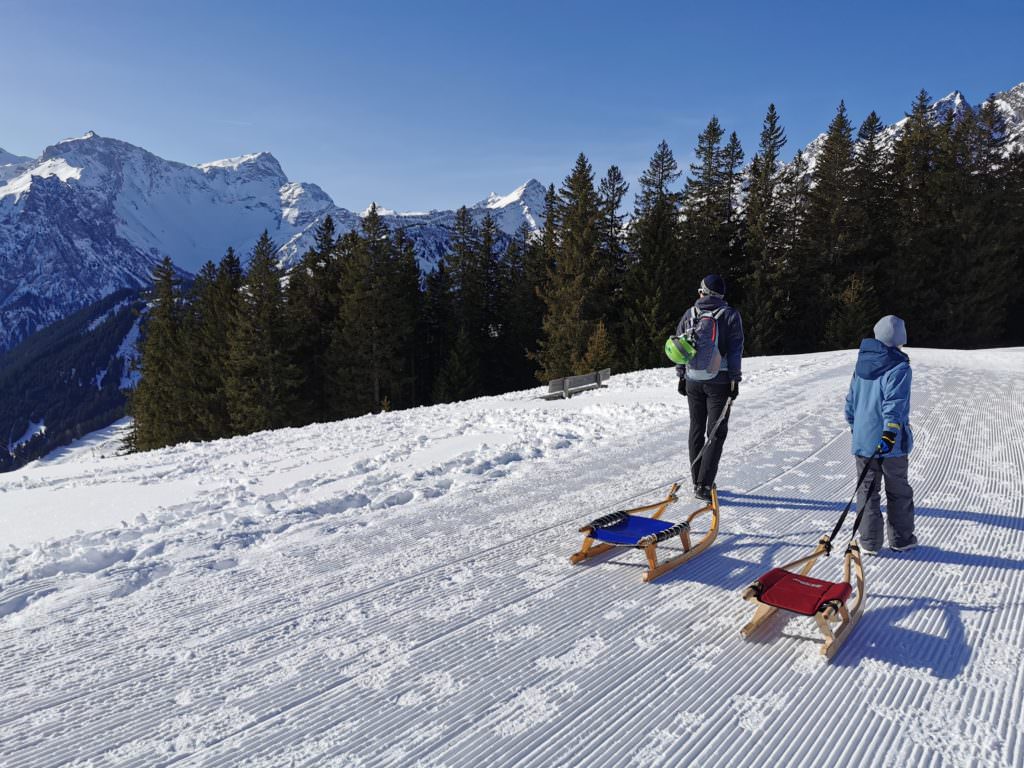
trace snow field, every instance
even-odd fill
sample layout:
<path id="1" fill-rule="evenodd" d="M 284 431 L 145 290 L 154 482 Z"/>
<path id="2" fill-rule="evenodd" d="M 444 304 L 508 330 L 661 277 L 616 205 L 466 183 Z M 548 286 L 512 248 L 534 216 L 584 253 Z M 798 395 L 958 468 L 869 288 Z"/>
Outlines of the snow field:
<path id="1" fill-rule="evenodd" d="M 74 512 L 76 500 L 93 493 L 124 513 L 123 527 L 86 515 L 52 541 L 11 541 L 0 567 L 0 765 L 402 766 L 407 765 L 817 765 L 1021 765 L 1022 532 L 1024 528 L 1024 406 L 1019 405 L 1024 349 L 958 354 L 913 349 L 915 451 L 911 459 L 920 549 L 866 559 L 866 614 L 831 665 L 821 664 L 812 619 L 780 615 L 746 642 L 737 633 L 753 611 L 738 592 L 769 567 L 807 552 L 836 519 L 856 480 L 841 407 L 853 362 L 852 352 L 748 360 L 719 476 L 723 509 L 720 535 L 709 551 L 651 584 L 642 584 L 643 556 L 624 550 L 572 568 L 567 561 L 583 539 L 576 528 L 599 513 L 658 499 L 684 471 L 686 412 L 669 369 L 613 377 L 610 388 L 553 404 L 531 398 L 536 391 L 101 460 L 86 449 L 0 477 L 0 537 L 26 509 Z M 835 579 L 842 561 L 838 555 L 820 564 L 813 574 Z"/>

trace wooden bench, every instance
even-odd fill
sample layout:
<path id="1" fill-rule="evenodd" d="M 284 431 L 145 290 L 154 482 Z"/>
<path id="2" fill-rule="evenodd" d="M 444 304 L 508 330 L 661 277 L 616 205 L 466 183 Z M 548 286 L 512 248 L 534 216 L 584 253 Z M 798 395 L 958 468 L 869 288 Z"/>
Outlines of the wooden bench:
<path id="1" fill-rule="evenodd" d="M 557 399 L 568 398 L 577 393 L 593 389 L 605 387 L 605 382 L 610 378 L 611 372 L 610 367 L 596 372 L 552 380 L 549 384 L 547 394 L 541 395 L 545 399 Z"/>

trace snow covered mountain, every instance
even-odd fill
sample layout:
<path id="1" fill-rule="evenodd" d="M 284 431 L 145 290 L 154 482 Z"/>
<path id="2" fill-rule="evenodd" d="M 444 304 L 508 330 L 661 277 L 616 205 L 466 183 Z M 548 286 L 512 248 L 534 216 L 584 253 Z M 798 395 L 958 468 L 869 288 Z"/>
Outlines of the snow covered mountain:
<path id="1" fill-rule="evenodd" d="M 1014 151 L 1024 151 L 1024 82 L 1006 91 L 994 94 L 993 98 L 1006 123 L 1007 140 L 1004 153 L 1009 154 Z M 958 89 L 930 104 L 930 112 L 936 121 L 942 120 L 952 113 L 955 119 L 969 107 L 966 98 Z M 882 149 L 890 152 L 902 134 L 908 118 L 904 117 L 884 129 L 879 140 L 879 145 Z M 821 133 L 803 151 L 808 164 L 808 173 L 813 172 L 827 134 Z M 980 109 L 981 104 L 971 105 L 974 109 Z"/>
<path id="2" fill-rule="evenodd" d="M 358 227 L 361 216 L 339 206 L 316 184 L 291 182 L 273 155 L 264 152 L 193 166 L 167 161 L 139 147 L 92 133 L 49 146 L 36 161 L 6 153 L 0 155 L 0 316 L 0 352 L 13 346 L 27 335 L 120 288 L 145 285 L 154 263 L 167 255 L 181 268 L 193 272 L 206 260 L 217 260 L 229 245 L 246 254 L 265 228 L 279 246 L 282 263 L 290 265 L 312 244 L 315 228 L 329 214 L 342 232 Z M 490 211 L 503 231 L 510 236 L 523 222 L 535 229 L 542 225 L 544 187 L 533 179 L 508 196 L 491 196 L 471 209 L 478 220 Z M 450 210 L 410 214 L 390 213 L 384 218 L 391 227 L 404 226 L 414 241 L 422 267 L 429 270 L 446 248 L 455 213 Z"/>

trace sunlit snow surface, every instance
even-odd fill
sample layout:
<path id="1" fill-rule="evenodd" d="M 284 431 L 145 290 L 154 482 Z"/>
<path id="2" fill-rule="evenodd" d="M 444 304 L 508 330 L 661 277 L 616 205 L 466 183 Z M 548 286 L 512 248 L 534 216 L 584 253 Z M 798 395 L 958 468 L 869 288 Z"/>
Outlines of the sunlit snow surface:
<path id="1" fill-rule="evenodd" d="M 842 408 L 854 352 L 747 360 L 720 474 L 723 527 L 711 550 L 652 584 L 641 583 L 642 557 L 631 551 L 573 568 L 567 558 L 582 542 L 577 527 L 600 513 L 657 499 L 683 471 L 687 414 L 670 369 L 613 376 L 607 389 L 549 403 L 527 392 L 116 458 L 98 448 L 110 435 L 0 478 L 0 537 L 11 542 L 0 563 L 0 766 L 193 766 L 812 766 L 1018 766 L 1022 764 L 1024 521 L 1024 349 L 965 352 L 909 350 L 914 365 L 912 482 L 917 493 L 919 550 L 867 559 L 868 611 L 830 666 L 820 664 L 812 620 L 780 616 L 746 642 L 737 632 L 753 611 L 739 591 L 769 567 L 807 552 L 834 521 L 855 480 Z M 39 523 L 56 540 L 31 544 L 31 519 Z M 832 557 L 814 573 L 836 579 L 841 558 Z"/>

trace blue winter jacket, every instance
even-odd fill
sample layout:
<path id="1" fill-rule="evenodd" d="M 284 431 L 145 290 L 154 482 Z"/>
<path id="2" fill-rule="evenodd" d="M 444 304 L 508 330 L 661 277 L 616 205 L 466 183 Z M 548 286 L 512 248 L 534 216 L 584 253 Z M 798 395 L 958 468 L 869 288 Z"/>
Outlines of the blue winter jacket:
<path id="1" fill-rule="evenodd" d="M 744 334 L 740 313 L 722 298 L 714 296 L 702 296 L 694 304 L 701 311 L 714 311 L 724 308 L 719 325 L 719 351 L 722 357 L 722 369 L 711 381 L 742 381 L 742 356 L 744 344 Z M 678 322 L 676 334 L 681 336 L 685 329 L 690 310 L 688 310 Z M 677 375 L 683 378 L 686 374 L 686 366 L 676 365 Z"/>
<path id="2" fill-rule="evenodd" d="M 908 356 L 895 347 L 889 347 L 876 339 L 864 339 L 860 346 L 858 358 L 846 400 L 845 417 L 852 429 L 852 451 L 855 456 L 869 457 L 873 455 L 884 431 L 896 432 L 896 442 L 891 452 L 883 455 L 895 457 L 909 455 L 913 446 L 913 436 L 909 422 L 910 401 L 912 374 Z"/>

